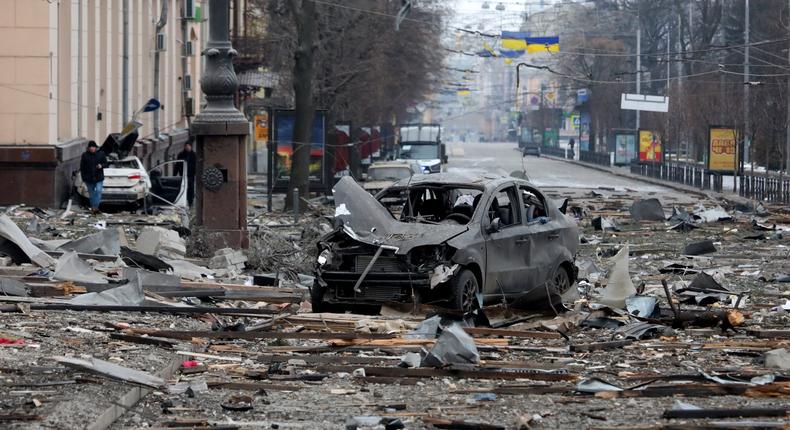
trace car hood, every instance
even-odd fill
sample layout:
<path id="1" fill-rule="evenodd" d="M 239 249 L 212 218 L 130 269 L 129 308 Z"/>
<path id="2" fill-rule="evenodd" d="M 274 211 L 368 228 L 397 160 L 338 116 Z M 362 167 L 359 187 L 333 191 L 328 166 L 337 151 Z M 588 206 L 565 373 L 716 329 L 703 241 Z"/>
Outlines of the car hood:
<path id="1" fill-rule="evenodd" d="M 355 240 L 374 245 L 385 245 L 397 248 L 396 254 L 405 254 L 414 248 L 427 245 L 437 245 L 449 240 L 467 231 L 468 227 L 464 225 L 413 223 L 402 222 L 394 219 L 385 207 L 366 191 L 350 177 L 343 177 L 334 187 L 334 196 L 336 208 L 334 217 L 342 221 L 344 231 Z"/>

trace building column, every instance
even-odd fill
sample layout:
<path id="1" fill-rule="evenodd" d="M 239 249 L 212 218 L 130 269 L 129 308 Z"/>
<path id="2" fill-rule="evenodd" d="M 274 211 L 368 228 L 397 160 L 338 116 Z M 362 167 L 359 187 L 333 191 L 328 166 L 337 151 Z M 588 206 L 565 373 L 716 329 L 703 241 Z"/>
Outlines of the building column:
<path id="1" fill-rule="evenodd" d="M 238 82 L 231 59 L 237 55 L 229 40 L 229 0 L 209 0 L 209 39 L 205 49 L 206 67 L 201 83 L 202 91 L 206 95 L 207 107 L 192 121 L 191 132 L 197 137 L 197 182 L 196 186 L 197 208 L 197 223 L 204 231 L 215 248 L 226 246 L 237 248 L 247 248 L 250 244 L 247 230 L 246 165 L 246 137 L 249 132 L 249 124 L 246 117 L 234 107 L 234 96 L 238 87 Z"/>

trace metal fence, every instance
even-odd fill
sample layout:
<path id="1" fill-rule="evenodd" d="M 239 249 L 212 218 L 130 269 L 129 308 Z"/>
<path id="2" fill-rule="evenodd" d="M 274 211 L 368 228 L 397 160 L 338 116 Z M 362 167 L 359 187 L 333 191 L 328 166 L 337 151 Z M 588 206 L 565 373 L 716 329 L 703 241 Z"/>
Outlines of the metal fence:
<path id="1" fill-rule="evenodd" d="M 739 177 L 739 195 L 747 198 L 776 203 L 790 203 L 790 176 L 770 173 L 751 173 L 751 172 Z"/>
<path id="2" fill-rule="evenodd" d="M 705 190 L 710 190 L 718 192 L 722 192 L 722 176 L 708 171 L 704 165 L 699 164 L 675 162 L 653 163 L 648 163 L 642 164 L 635 162 L 630 165 L 630 170 L 632 174 L 638 175 L 681 184 Z"/>
<path id="3" fill-rule="evenodd" d="M 557 147 L 542 147 L 541 149 L 541 153 L 547 155 L 557 157 L 564 158 L 566 157 L 565 150 L 565 149 Z M 570 151 L 568 155 L 569 157 L 570 155 Z"/>
<path id="4" fill-rule="evenodd" d="M 588 151 L 580 151 L 579 156 L 579 160 L 583 162 L 594 164 L 606 167 L 611 167 L 611 157 L 609 153 L 604 153 Z"/>

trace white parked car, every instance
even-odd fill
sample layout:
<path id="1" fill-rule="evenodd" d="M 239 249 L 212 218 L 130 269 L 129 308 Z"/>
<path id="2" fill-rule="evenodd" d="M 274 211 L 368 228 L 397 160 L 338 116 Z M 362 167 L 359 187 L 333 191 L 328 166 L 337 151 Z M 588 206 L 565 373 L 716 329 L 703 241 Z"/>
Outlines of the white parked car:
<path id="1" fill-rule="evenodd" d="M 104 170 L 105 179 L 103 183 L 102 204 L 106 205 L 153 204 L 186 207 L 187 180 L 185 176 L 168 176 L 168 167 L 174 172 L 176 163 L 182 163 L 182 171 L 186 171 L 185 161 L 176 160 L 165 162 L 154 167 L 150 172 L 146 170 L 140 159 L 135 156 L 127 156 L 117 161 L 108 158 L 108 166 Z M 87 200 L 89 196 L 88 190 L 78 171 L 74 179 L 74 184 L 77 194 Z"/>
<path id="2" fill-rule="evenodd" d="M 388 161 L 376 162 L 368 167 L 367 174 L 363 176 L 362 186 L 368 193 L 375 194 L 383 189 L 387 188 L 399 180 L 408 178 L 413 175 L 421 173 L 420 165 L 415 160 L 407 161 L 397 160 L 395 161 Z"/>

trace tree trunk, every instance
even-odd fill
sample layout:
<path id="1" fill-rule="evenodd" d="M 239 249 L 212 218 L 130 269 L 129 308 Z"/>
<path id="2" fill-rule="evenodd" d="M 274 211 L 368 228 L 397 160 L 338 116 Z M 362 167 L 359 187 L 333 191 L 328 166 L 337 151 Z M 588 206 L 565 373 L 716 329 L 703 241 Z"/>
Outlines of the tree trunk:
<path id="1" fill-rule="evenodd" d="M 291 11 L 296 17 L 298 44 L 295 54 L 295 59 L 293 73 L 294 80 L 295 110 L 295 120 L 293 138 L 293 149 L 290 180 L 286 197 L 286 208 L 293 208 L 293 190 L 298 187 L 300 198 L 309 198 L 309 190 L 310 145 L 315 108 L 313 100 L 312 84 L 313 72 L 313 42 L 315 30 L 315 2 L 291 0 Z"/>

